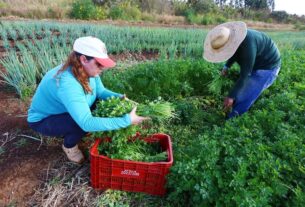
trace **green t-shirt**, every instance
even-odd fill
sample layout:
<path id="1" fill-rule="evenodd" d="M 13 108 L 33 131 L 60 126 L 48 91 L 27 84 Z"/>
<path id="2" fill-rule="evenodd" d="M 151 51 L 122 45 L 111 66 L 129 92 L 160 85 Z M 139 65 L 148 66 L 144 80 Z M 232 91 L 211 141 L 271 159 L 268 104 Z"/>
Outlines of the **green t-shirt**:
<path id="1" fill-rule="evenodd" d="M 230 68 L 236 61 L 240 67 L 240 76 L 238 80 L 233 88 L 229 94 L 228 97 L 235 99 L 240 89 L 244 87 L 247 81 L 249 75 L 251 75 L 252 71 L 259 70 L 270 70 L 280 66 L 281 62 L 280 55 L 279 51 L 274 42 L 265 34 L 261 32 L 254 30 L 248 29 L 247 34 L 245 38 L 233 56 L 226 62 L 226 67 Z"/>

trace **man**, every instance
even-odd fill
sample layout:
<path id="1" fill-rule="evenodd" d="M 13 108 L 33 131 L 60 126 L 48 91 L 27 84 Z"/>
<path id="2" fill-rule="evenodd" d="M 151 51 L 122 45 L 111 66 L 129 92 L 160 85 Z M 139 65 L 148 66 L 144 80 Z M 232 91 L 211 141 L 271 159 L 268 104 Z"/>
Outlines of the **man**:
<path id="1" fill-rule="evenodd" d="M 208 33 L 204 43 L 204 51 L 203 56 L 207 61 L 215 63 L 226 61 L 221 73 L 224 76 L 226 76 L 230 67 L 236 62 L 240 67 L 240 76 L 235 85 L 228 95 L 224 100 L 224 108 L 227 110 L 232 109 L 228 116 L 230 118 L 240 115 L 248 111 L 252 105 L 264 90 L 272 84 L 278 75 L 280 68 L 281 61 L 279 51 L 274 42 L 264 33 L 255 30 L 247 29 L 245 22 L 229 22 L 217 26 Z"/>

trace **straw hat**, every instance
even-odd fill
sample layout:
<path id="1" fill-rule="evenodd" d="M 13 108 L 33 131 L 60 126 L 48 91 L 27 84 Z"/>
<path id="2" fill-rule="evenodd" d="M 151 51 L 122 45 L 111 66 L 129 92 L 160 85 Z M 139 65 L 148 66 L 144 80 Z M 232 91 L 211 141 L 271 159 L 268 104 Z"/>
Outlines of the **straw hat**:
<path id="1" fill-rule="evenodd" d="M 204 46 L 204 51 L 203 56 L 207 61 L 216 63 L 225 61 L 232 57 L 242 42 L 245 38 L 247 33 L 247 25 L 243 22 L 238 21 L 234 22 L 228 22 L 217 26 L 210 31 L 207 35 L 205 39 Z"/>

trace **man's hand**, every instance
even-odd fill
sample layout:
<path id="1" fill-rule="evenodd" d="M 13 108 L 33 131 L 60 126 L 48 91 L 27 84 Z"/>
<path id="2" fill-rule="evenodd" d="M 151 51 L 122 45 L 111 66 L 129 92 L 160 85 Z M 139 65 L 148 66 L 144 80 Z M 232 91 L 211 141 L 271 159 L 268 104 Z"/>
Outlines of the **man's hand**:
<path id="1" fill-rule="evenodd" d="M 224 108 L 225 110 L 229 110 L 233 105 L 234 101 L 235 100 L 229 97 L 226 97 L 224 100 Z"/>
<path id="2" fill-rule="evenodd" d="M 222 77 L 223 75 L 225 78 L 228 74 L 229 67 L 228 67 L 225 65 L 224 65 L 220 73 Z"/>
<path id="3" fill-rule="evenodd" d="M 228 74 L 228 69 L 222 69 L 221 73 L 221 77 L 222 76 L 226 77 Z"/>

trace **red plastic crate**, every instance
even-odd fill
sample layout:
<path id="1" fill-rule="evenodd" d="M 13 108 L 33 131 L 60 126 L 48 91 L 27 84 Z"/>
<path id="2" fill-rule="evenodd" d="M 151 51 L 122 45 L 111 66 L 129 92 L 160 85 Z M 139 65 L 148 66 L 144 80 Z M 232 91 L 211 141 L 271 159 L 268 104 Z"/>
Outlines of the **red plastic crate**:
<path id="1" fill-rule="evenodd" d="M 148 142 L 159 142 L 163 151 L 167 151 L 168 157 L 167 161 L 161 162 L 143 162 L 112 159 L 98 154 L 98 146 L 102 140 L 100 139 L 96 140 L 90 151 L 90 162 L 91 184 L 93 188 L 102 190 L 113 189 L 134 192 L 142 192 L 154 195 L 164 195 L 166 192 L 165 186 L 166 182 L 166 176 L 169 172 L 169 170 L 173 163 L 172 145 L 170 136 L 163 134 L 155 134 L 150 137 L 145 139 Z"/>

